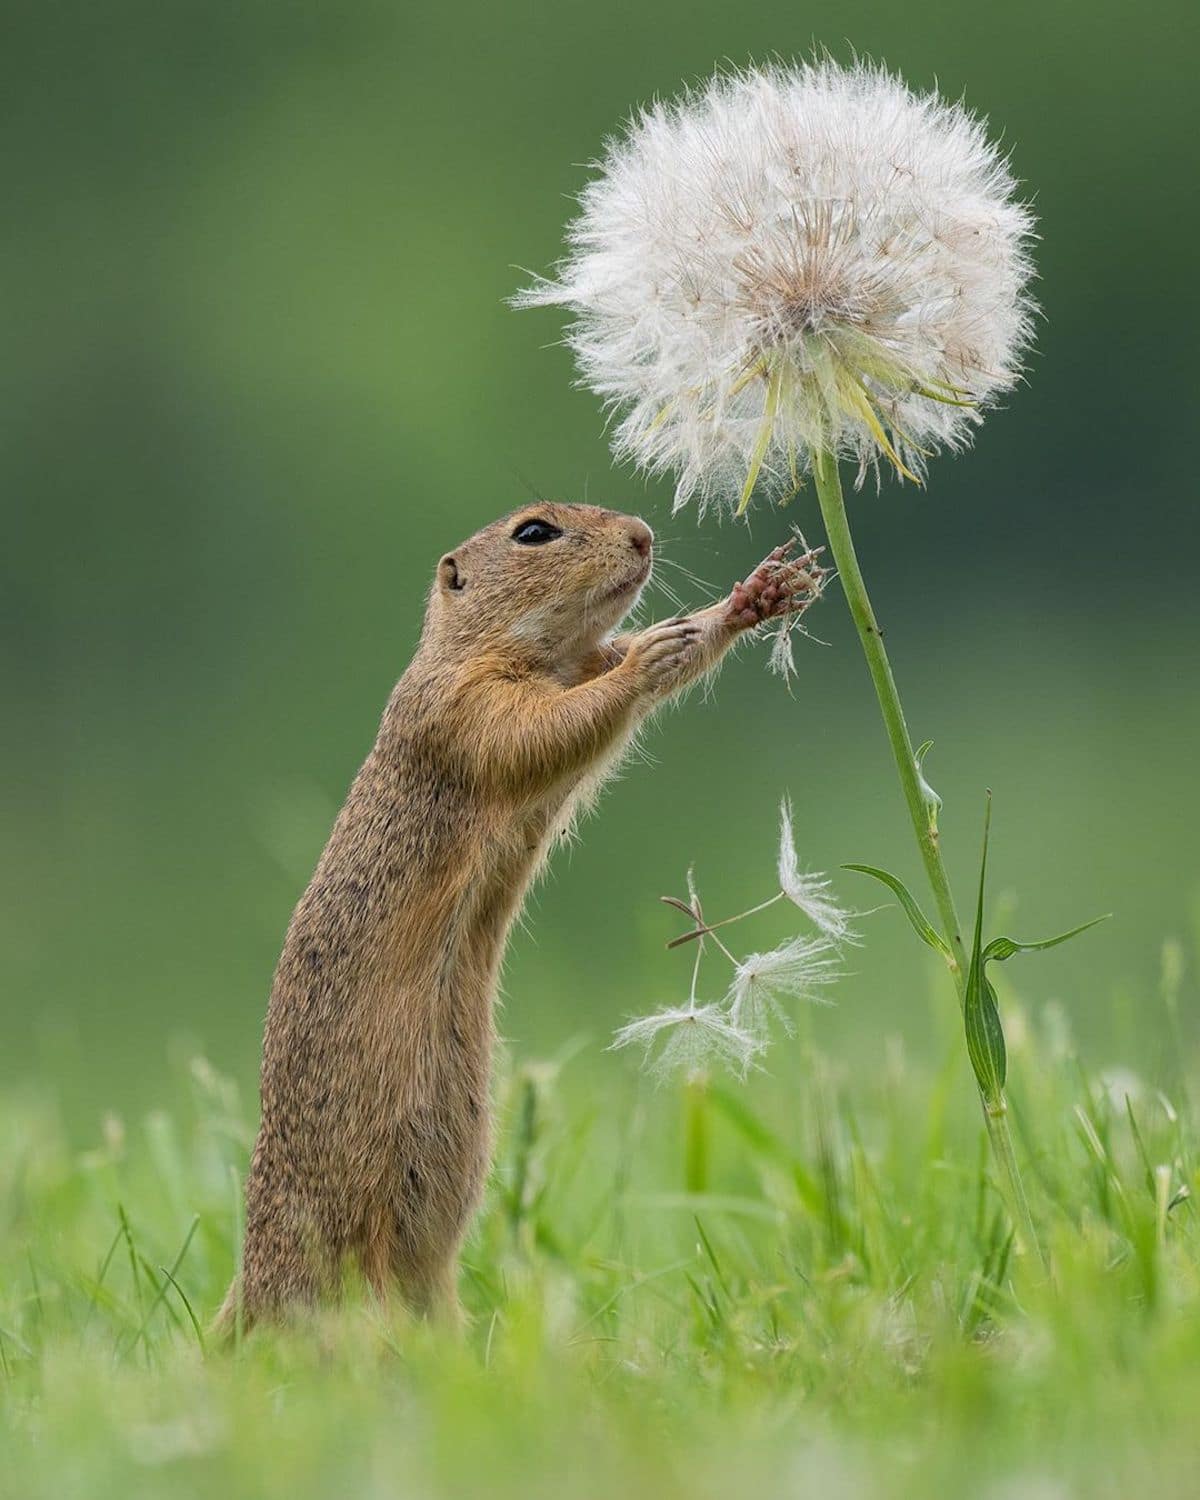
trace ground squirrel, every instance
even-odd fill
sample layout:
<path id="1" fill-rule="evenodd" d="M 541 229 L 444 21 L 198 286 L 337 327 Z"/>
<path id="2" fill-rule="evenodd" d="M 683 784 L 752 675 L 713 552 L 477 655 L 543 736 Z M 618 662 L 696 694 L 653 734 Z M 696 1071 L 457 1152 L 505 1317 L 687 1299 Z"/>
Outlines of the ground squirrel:
<path id="1" fill-rule="evenodd" d="M 267 1009 L 261 1076 L 262 1119 L 249 1174 L 243 1264 L 219 1320 L 228 1329 L 240 1308 L 245 1326 L 333 1290 L 348 1258 L 382 1296 L 396 1289 L 412 1308 L 457 1316 L 457 1250 L 480 1196 L 489 1161 L 489 1086 L 495 987 L 508 929 L 547 851 L 656 705 L 712 669 L 738 636 L 765 619 L 800 610 L 820 587 L 815 559 L 779 548 L 720 604 L 622 637 L 610 634 L 632 607 L 651 573 L 653 534 L 643 521 L 593 506 L 541 503 L 523 508 L 480 531 L 439 562 L 419 647 L 388 701 L 374 747 L 358 773 L 288 930 Z"/>

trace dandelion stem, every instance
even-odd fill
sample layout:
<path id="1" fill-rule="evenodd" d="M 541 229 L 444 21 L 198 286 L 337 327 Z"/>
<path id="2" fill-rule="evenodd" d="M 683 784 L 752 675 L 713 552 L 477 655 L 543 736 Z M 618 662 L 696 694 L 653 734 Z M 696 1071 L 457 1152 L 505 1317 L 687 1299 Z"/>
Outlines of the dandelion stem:
<path id="1" fill-rule="evenodd" d="M 926 799 L 916 757 L 881 632 L 871 605 L 850 532 L 836 458 L 826 451 L 814 454 L 814 479 L 829 544 L 865 655 L 923 863 L 951 953 L 948 963 L 962 1007 L 965 997 L 968 966 L 959 920 L 941 852 L 935 810 Z M 981 1097 L 985 1122 L 1010 1213 L 1020 1236 L 1045 1266 L 1013 1149 L 1005 1105 L 991 1111 Z"/>

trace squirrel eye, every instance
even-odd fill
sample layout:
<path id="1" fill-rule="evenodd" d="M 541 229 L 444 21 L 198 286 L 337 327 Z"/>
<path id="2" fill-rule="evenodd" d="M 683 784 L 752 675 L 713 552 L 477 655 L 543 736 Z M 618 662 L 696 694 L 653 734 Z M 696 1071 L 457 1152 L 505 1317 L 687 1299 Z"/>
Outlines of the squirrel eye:
<path id="1" fill-rule="evenodd" d="M 520 523 L 512 534 L 512 540 L 520 544 L 534 546 L 546 544 L 560 538 L 563 534 L 561 529 L 548 522 L 537 518 Z"/>

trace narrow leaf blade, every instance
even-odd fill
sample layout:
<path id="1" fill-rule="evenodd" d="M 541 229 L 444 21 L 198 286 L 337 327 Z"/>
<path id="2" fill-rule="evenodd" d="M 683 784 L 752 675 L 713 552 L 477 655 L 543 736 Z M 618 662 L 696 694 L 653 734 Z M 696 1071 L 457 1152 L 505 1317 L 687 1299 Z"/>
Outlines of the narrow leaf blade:
<path id="1" fill-rule="evenodd" d="M 986 976 L 982 939 L 983 913 L 992 799 L 989 791 L 986 807 L 975 927 L 963 1007 L 964 1028 L 969 1056 L 978 1085 L 986 1104 L 991 1108 L 1000 1107 L 1007 1068 L 1006 1048 L 994 990 Z"/>
<path id="2" fill-rule="evenodd" d="M 1003 935 L 992 939 L 983 951 L 983 963 L 992 961 L 1003 962 L 1018 953 L 1047 950 L 1061 944 L 1110 918 L 1112 914 L 1108 913 L 1083 923 L 1067 931 L 1044 940 L 1024 943 Z"/>
<path id="3" fill-rule="evenodd" d="M 901 880 L 885 870 L 865 864 L 850 863 L 843 865 L 844 869 L 868 875 L 888 887 L 897 897 L 914 930 L 923 942 L 947 959 L 951 957 L 949 946 L 927 919 L 915 899 Z"/>

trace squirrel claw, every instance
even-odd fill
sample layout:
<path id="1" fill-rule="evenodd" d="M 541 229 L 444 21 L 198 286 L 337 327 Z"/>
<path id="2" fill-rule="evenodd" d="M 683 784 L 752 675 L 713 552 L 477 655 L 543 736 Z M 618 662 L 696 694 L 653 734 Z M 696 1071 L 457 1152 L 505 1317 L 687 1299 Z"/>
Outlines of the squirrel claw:
<path id="1" fill-rule="evenodd" d="M 736 629 L 752 628 L 770 619 L 803 613 L 820 595 L 829 572 L 816 561 L 825 548 L 810 549 L 798 557 L 788 555 L 795 542 L 794 538 L 774 549 L 745 580 L 735 584 L 727 602 L 726 625 Z"/>

